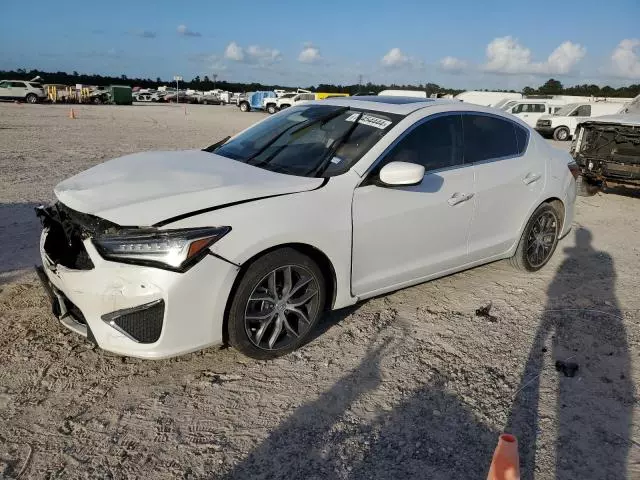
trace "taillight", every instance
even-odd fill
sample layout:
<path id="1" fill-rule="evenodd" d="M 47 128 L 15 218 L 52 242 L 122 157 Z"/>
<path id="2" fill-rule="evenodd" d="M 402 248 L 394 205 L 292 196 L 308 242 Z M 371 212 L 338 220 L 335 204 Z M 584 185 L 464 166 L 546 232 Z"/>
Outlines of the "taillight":
<path id="1" fill-rule="evenodd" d="M 567 164 L 568 168 L 575 179 L 576 179 L 580 176 L 581 172 L 580 168 L 575 161 L 573 161 Z"/>

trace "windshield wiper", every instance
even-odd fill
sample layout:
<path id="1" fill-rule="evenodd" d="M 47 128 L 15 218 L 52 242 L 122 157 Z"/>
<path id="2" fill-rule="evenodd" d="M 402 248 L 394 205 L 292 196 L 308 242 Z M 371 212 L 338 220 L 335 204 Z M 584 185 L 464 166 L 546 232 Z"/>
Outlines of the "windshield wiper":
<path id="1" fill-rule="evenodd" d="M 322 176 L 328 167 L 335 154 L 339 148 L 351 135 L 358 125 L 359 120 L 360 120 L 364 113 L 365 112 L 360 112 L 355 119 L 353 123 L 345 133 L 341 136 L 336 139 L 329 148 L 326 155 L 321 161 L 317 168 L 312 171 L 310 175 L 314 175 L 318 177 Z"/>
<path id="2" fill-rule="evenodd" d="M 228 136 L 223 139 L 203 149 L 202 151 L 209 152 L 214 152 L 217 148 L 221 146 L 229 140 L 232 137 Z"/>
<path id="3" fill-rule="evenodd" d="M 291 132 L 291 136 L 307 128 L 312 125 L 320 122 L 325 123 L 348 110 L 349 110 L 349 107 L 342 107 L 323 116 L 305 121 L 300 124 L 294 124 L 281 132 L 268 142 L 253 155 L 244 161 L 247 163 L 255 159 L 264 152 L 286 133 L 295 127 L 299 127 L 292 131 Z M 257 166 L 262 166 L 269 163 L 286 145 L 276 150 L 276 152 L 264 160 L 252 165 Z"/>

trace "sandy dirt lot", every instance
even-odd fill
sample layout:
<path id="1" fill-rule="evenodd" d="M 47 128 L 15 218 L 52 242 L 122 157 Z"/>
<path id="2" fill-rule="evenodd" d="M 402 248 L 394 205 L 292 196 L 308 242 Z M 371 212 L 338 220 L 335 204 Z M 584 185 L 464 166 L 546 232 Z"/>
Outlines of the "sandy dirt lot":
<path id="1" fill-rule="evenodd" d="M 31 207 L 53 199 L 52 188 L 58 181 L 109 158 L 142 150 L 201 148 L 264 117 L 259 113 L 243 114 L 233 107 L 183 107 L 151 105 L 127 107 L 77 106 L 77 120 L 67 119 L 68 107 L 0 104 L 0 478 L 93 479 L 254 478 L 263 479 L 484 478 L 498 434 L 507 430 L 519 436 L 523 479 L 640 479 L 640 407 L 637 386 L 640 381 L 640 241 L 640 198 L 612 193 L 579 200 L 573 232 L 561 242 L 551 264 L 536 274 L 516 273 L 503 261 L 381 297 L 327 316 L 309 346 L 273 362 L 251 361 L 231 349 L 212 349 L 166 361 L 144 361 L 108 355 L 59 325 L 52 317 L 46 295 L 28 268 L 38 262 L 37 247 L 39 228 Z M 575 362 L 580 367 L 573 378 L 555 370 L 556 361 Z M 492 302 L 490 317 L 478 316 L 475 310 Z"/>

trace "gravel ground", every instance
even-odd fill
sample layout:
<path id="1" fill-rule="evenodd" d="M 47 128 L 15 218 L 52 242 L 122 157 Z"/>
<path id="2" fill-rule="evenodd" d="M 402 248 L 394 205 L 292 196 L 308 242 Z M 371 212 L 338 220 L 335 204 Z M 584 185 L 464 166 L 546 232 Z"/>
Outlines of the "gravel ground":
<path id="1" fill-rule="evenodd" d="M 201 148 L 264 117 L 259 113 L 243 114 L 233 107 L 207 106 L 165 106 L 75 106 L 76 120 L 67 119 L 68 107 L 1 104 L 0 115 L 0 478 L 85 478 L 124 479 L 216 478 L 263 479 L 484 478 L 499 432 L 510 431 L 519 436 L 523 479 L 640 479 L 639 361 L 640 315 L 638 268 L 640 257 L 639 199 L 630 194 L 607 194 L 579 200 L 573 232 L 562 241 L 549 265 L 537 274 L 516 273 L 503 261 L 370 300 L 326 317 L 312 342 L 301 350 L 272 362 L 252 361 L 229 349 L 211 349 L 164 362 L 119 358 L 96 349 L 54 321 L 44 292 L 28 268 L 36 262 L 39 227 L 32 213 L 33 205 L 52 200 L 52 188 L 58 181 L 109 158 L 141 150 Z M 556 360 L 575 363 L 580 367 L 572 378 L 555 369 Z M 489 316 L 477 315 L 476 309 L 491 304 Z"/>

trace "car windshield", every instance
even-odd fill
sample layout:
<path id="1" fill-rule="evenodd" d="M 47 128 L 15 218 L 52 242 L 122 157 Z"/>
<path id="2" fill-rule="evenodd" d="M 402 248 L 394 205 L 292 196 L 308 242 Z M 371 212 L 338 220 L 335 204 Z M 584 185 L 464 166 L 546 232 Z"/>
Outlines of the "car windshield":
<path id="1" fill-rule="evenodd" d="M 398 115 L 329 105 L 314 105 L 291 107 L 265 120 L 213 151 L 219 155 L 272 171 L 300 176 L 313 177 L 318 176 L 327 177 L 342 174 L 350 168 L 390 130 L 402 117 Z"/>
<path id="2" fill-rule="evenodd" d="M 557 110 L 554 114 L 556 116 L 566 116 L 570 115 L 573 110 L 579 105 L 577 104 L 569 104 L 564 106 Z"/>
<path id="3" fill-rule="evenodd" d="M 500 109 L 504 111 L 508 110 L 511 107 L 517 103 L 519 102 L 517 101 L 508 101 L 508 102 L 501 106 Z"/>

